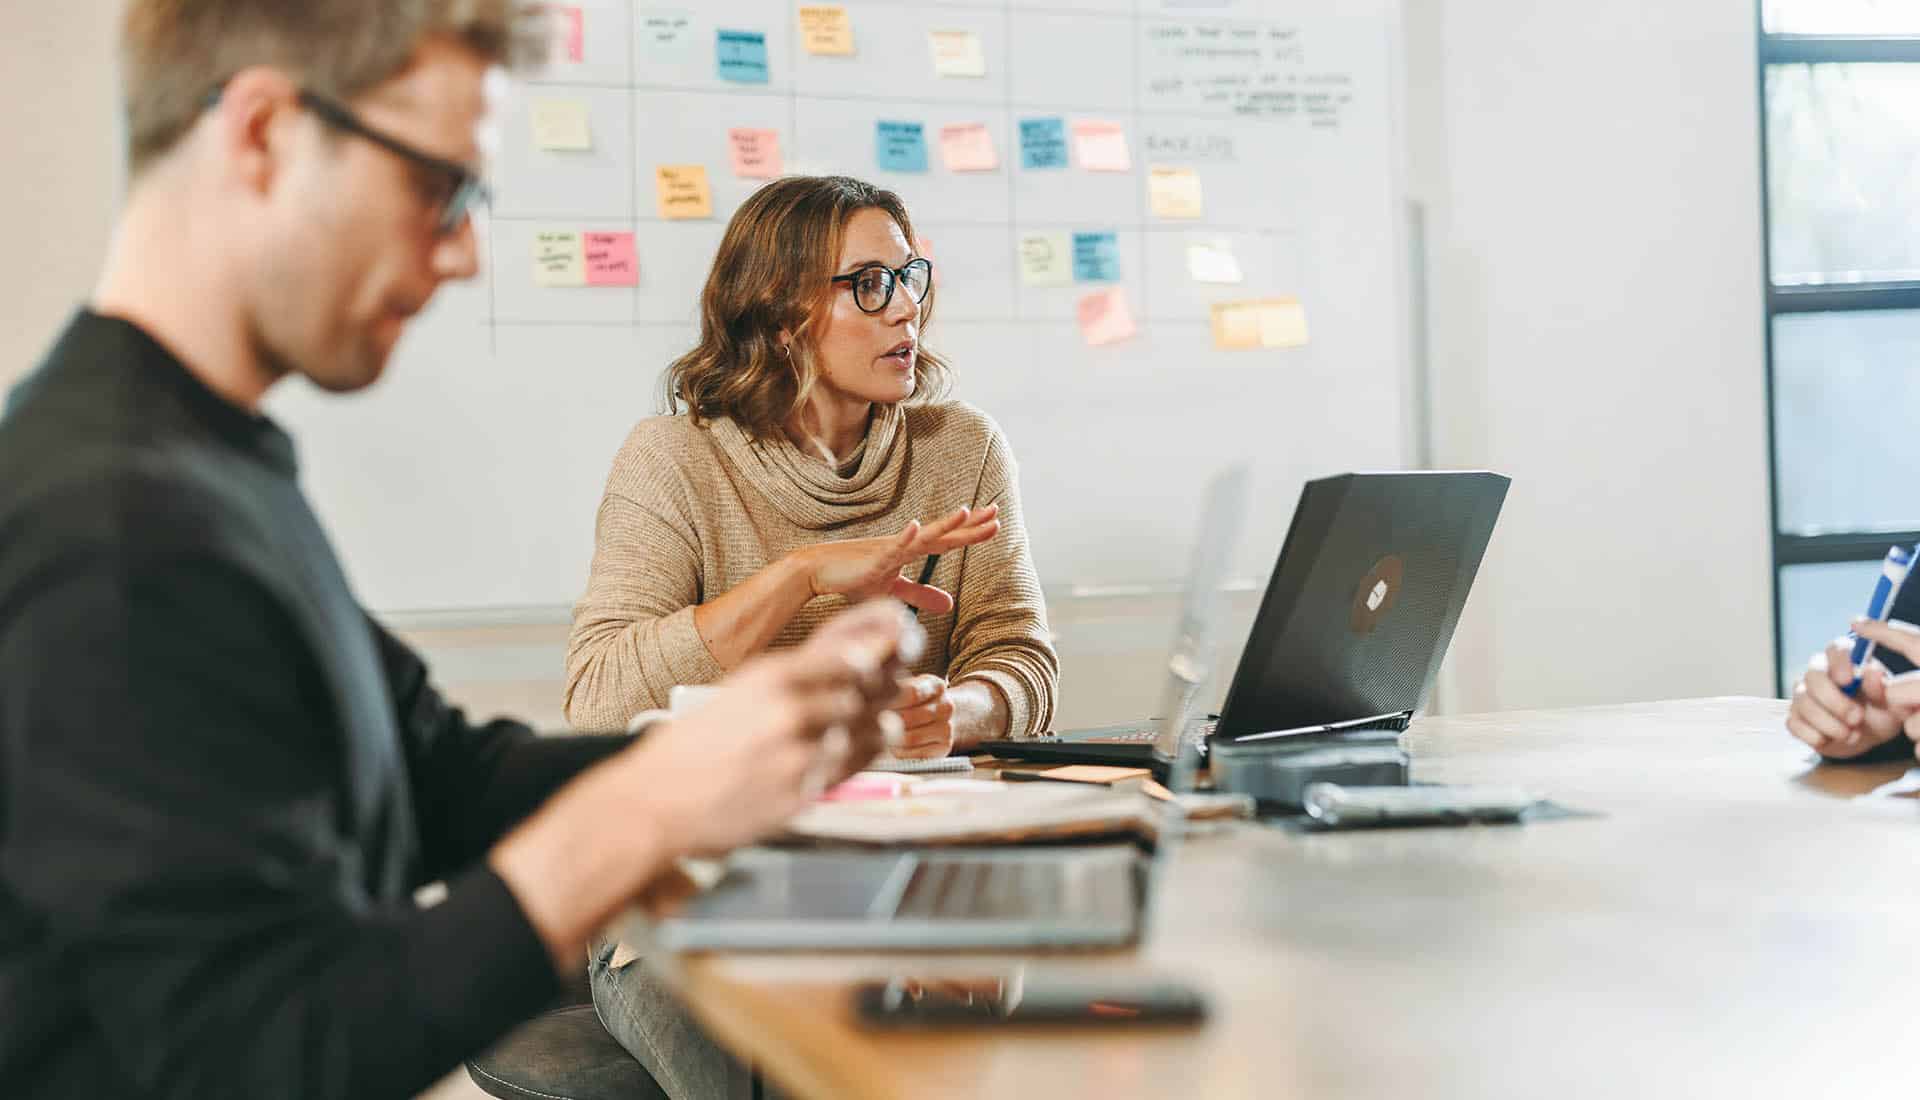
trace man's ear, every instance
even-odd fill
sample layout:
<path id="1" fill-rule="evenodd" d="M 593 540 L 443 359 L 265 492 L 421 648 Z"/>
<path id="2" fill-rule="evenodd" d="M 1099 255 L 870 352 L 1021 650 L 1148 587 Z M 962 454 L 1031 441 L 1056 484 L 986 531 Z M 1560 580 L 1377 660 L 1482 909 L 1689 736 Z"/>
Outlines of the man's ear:
<path id="1" fill-rule="evenodd" d="M 241 70 L 223 86 L 211 120 L 229 177 L 261 195 L 271 187 L 290 148 L 293 124 L 300 114 L 297 84 L 282 71 L 262 65 Z"/>

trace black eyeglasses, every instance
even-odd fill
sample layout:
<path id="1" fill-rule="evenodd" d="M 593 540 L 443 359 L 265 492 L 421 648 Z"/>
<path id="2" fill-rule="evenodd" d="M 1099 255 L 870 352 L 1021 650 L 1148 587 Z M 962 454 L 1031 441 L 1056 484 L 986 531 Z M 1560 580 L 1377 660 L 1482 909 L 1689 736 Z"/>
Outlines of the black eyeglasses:
<path id="1" fill-rule="evenodd" d="M 915 258 L 899 269 L 892 269 L 880 264 L 869 265 L 849 274 L 837 276 L 829 281 L 834 284 L 847 283 L 853 287 L 856 306 L 867 314 L 881 313 L 890 305 L 896 286 L 904 284 L 912 301 L 917 304 L 924 302 L 931 288 L 932 266 L 927 258 Z"/>
<path id="2" fill-rule="evenodd" d="M 296 101 L 324 123 L 342 132 L 365 139 L 399 156 L 430 176 L 434 182 L 424 190 L 427 200 L 438 209 L 435 228 L 438 235 L 447 236 L 459 231 L 475 206 L 491 204 L 490 190 L 474 171 L 467 166 L 426 152 L 365 124 L 348 108 L 317 93 L 302 88 Z M 208 98 L 208 106 L 218 103 L 224 87 L 214 89 Z"/>

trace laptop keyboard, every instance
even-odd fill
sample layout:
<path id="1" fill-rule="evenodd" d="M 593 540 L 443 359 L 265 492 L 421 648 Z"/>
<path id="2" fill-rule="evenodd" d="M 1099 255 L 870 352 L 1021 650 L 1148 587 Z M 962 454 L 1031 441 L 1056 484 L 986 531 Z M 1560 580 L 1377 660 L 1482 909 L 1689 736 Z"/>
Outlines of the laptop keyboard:
<path id="1" fill-rule="evenodd" d="M 1064 901 L 1067 867 L 1058 861 L 924 859 L 914 870 L 894 915 L 898 918 L 943 919 L 983 919 L 1008 918 L 1060 912 Z"/>
<path id="2" fill-rule="evenodd" d="M 1118 743 L 1131 744 L 1136 743 L 1149 744 L 1157 739 L 1159 732 L 1157 728 L 1105 731 L 1094 737 L 1062 737 L 1053 734 L 1031 739 L 1036 742 L 1065 744 L 1080 743 L 1111 744 Z M 1187 740 L 1196 740 L 1210 737 L 1217 727 L 1217 720 L 1205 720 L 1190 725 L 1186 733 Z"/>

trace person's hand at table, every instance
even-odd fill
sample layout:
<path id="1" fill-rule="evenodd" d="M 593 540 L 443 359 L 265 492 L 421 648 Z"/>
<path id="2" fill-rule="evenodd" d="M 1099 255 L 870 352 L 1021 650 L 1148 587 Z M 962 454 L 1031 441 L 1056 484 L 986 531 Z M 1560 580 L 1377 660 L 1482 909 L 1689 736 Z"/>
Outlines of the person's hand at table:
<path id="1" fill-rule="evenodd" d="M 1811 659 L 1801 680 L 1795 686 L 1787 722 L 1790 734 L 1831 759 L 1848 759 L 1867 753 L 1901 734 L 1906 723 L 1920 712 L 1920 679 L 1890 676 L 1883 664 L 1870 658 L 1861 672 L 1861 690 L 1851 698 L 1842 691 L 1855 678 L 1851 638 L 1841 637 Z M 1920 632 L 1905 624 L 1888 625 L 1862 620 L 1855 623 L 1856 633 L 1890 649 L 1920 663 Z"/>
<path id="2" fill-rule="evenodd" d="M 947 680 L 932 673 L 903 678 L 898 696 L 893 701 L 892 712 L 899 717 L 903 730 L 896 744 L 890 743 L 889 750 L 896 757 L 908 759 L 934 759 L 950 755 L 955 748 L 956 734 L 954 719 L 956 711 Z"/>
<path id="3" fill-rule="evenodd" d="M 854 603 L 877 597 L 890 597 L 930 614 L 942 614 L 953 609 L 953 597 L 943 590 L 911 581 L 899 575 L 902 568 L 915 560 L 986 542 L 999 534 L 998 505 L 975 510 L 964 508 L 927 524 L 911 521 L 898 535 L 815 544 L 796 552 L 805 567 L 813 596 L 841 594 Z"/>

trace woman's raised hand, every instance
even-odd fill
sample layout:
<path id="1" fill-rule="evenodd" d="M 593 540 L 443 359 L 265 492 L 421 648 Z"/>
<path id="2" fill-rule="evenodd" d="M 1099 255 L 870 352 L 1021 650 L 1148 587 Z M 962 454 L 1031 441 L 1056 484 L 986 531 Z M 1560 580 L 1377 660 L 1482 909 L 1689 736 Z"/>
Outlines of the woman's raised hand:
<path id="1" fill-rule="evenodd" d="M 855 603 L 877 597 L 891 597 L 929 614 L 940 614 L 953 609 L 953 596 L 940 589 L 902 578 L 899 570 L 915 560 L 983 543 L 999 533 L 998 505 L 979 509 L 962 508 L 942 518 L 927 523 L 911 522 L 896 536 L 850 540 L 817 544 L 798 552 L 803 558 L 814 596 L 838 594 Z"/>

